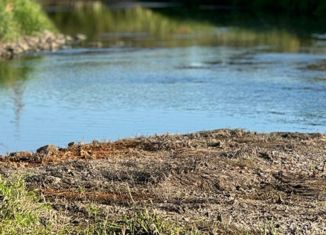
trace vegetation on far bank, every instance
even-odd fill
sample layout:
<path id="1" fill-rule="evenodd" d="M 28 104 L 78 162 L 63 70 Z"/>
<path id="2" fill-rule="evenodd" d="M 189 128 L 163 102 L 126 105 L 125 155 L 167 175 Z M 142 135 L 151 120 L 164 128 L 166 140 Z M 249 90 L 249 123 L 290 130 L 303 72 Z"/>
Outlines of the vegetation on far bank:
<path id="1" fill-rule="evenodd" d="M 200 45 L 224 45 L 239 46 L 272 45 L 276 50 L 294 52 L 299 51 L 302 46 L 306 42 L 293 30 L 284 29 L 281 23 L 269 26 L 265 28 L 253 27 L 247 25 L 235 24 L 233 19 L 231 24 L 227 24 L 219 19 L 216 19 L 216 13 L 198 11 L 197 13 L 205 15 L 197 15 L 196 12 L 180 9 L 153 10 L 140 7 L 116 10 L 111 9 L 102 3 L 97 3 L 92 5 L 76 7 L 67 12 L 52 13 L 50 16 L 53 21 L 63 33 L 70 34 L 78 34 L 80 30 L 88 35 L 88 40 L 93 41 L 100 40 L 105 46 L 128 45 L 151 47 L 164 44 L 164 46 L 171 47 L 187 46 L 195 44 Z M 227 19 L 231 21 L 230 14 Z M 242 22 L 248 18 L 239 20 Z M 227 31 L 224 27 L 228 27 Z"/>
<path id="2" fill-rule="evenodd" d="M 17 39 L 22 36 L 28 35 L 32 35 L 39 32 L 46 31 L 44 30 L 56 31 L 54 26 L 43 11 L 40 5 L 33 0 L 0 0 L 0 41 L 9 41 Z"/>
<path id="3" fill-rule="evenodd" d="M 306 16 L 315 16 L 322 19 L 324 18 L 324 14 L 326 11 L 326 0 L 313 0 L 315 1 L 307 0 L 277 0 L 279 1 L 271 0 L 172 0 L 171 2 L 181 3 L 181 4 L 191 8 L 192 7 L 198 7 L 198 5 L 216 8 L 219 9 L 230 9 L 250 11 L 257 12 L 273 13 L 277 12 L 277 14 L 289 15 Z"/>

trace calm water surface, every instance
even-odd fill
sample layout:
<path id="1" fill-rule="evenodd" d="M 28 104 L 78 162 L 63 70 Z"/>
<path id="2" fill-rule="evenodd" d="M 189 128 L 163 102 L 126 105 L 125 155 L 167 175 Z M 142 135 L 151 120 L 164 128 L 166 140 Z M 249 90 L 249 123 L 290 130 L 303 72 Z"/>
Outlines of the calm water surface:
<path id="1" fill-rule="evenodd" d="M 223 28 L 224 32 L 231 32 L 230 35 L 221 34 L 221 29 L 214 27 L 214 36 L 206 31 L 206 37 L 190 36 L 180 38 L 180 34 L 170 34 L 176 37 L 155 38 L 155 34 L 148 30 L 144 37 L 139 40 L 139 34 L 143 29 L 122 29 L 120 34 L 114 33 L 114 40 L 106 37 L 114 31 L 98 34 L 96 41 L 103 43 L 105 48 L 95 48 L 88 44 L 81 48 L 76 48 L 61 50 L 53 54 L 46 53 L 19 60 L 0 63 L 0 153 L 22 150 L 34 150 L 38 147 L 50 143 L 63 146 L 72 141 L 111 140 L 126 137 L 159 133 L 180 133 L 221 128 L 242 128 L 260 132 L 279 131 L 326 132 L 326 71 L 313 65 L 322 63 L 326 61 L 324 41 L 301 42 L 296 36 L 286 40 L 299 40 L 295 42 L 285 42 L 279 47 L 280 43 L 273 44 L 270 38 L 265 36 L 265 44 L 258 34 L 255 42 L 244 41 L 243 30 L 238 36 L 240 42 L 236 43 L 234 30 Z M 184 26 L 178 22 L 176 29 Z M 228 36 L 231 43 L 225 43 Z M 189 28 L 198 30 L 196 25 Z M 309 65 L 314 69 L 306 69 Z"/>

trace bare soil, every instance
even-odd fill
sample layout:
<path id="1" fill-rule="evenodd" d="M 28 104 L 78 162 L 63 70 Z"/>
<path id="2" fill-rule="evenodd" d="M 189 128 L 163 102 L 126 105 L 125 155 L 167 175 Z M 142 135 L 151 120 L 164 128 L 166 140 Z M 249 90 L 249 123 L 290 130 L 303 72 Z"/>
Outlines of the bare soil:
<path id="1" fill-rule="evenodd" d="M 263 134 L 248 132 L 241 130 L 217 130 L 183 135 L 166 135 L 128 139 L 105 143 L 94 142 L 90 144 L 70 143 L 67 148 L 58 148 L 51 145 L 41 148 L 34 153 L 26 152 L 14 153 L 0 158 L 0 173 L 7 176 L 19 173 L 27 175 L 26 180 L 30 188 L 39 190 L 52 204 L 55 209 L 69 215 L 72 224 L 82 223 L 86 220 L 85 205 L 91 202 L 104 209 L 109 216 L 116 217 L 122 216 L 137 208 L 155 209 L 162 216 L 184 226 L 195 226 L 203 233 L 208 233 L 216 226 L 224 233 L 247 233 L 259 234 L 267 231 L 271 233 L 276 232 L 284 234 L 326 234 L 326 134 L 277 133 Z"/>

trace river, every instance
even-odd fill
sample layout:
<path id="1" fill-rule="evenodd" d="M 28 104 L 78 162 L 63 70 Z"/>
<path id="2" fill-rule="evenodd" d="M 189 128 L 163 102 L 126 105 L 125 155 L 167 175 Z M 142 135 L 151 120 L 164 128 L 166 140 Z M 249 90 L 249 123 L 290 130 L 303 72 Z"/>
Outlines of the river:
<path id="1" fill-rule="evenodd" d="M 52 53 L 46 52 L 7 62 L 0 62 L 0 153 L 23 150 L 33 150 L 45 144 L 64 146 L 71 141 L 114 140 L 127 137 L 168 133 L 181 133 L 222 128 L 242 128 L 252 131 L 264 132 L 287 131 L 310 132 L 326 132 L 326 42 L 323 38 L 322 31 L 313 28 L 310 32 L 301 32 L 278 26 L 255 28 L 243 24 L 233 25 L 220 19 L 184 18 L 144 8 L 113 9 L 97 6 L 53 13 L 50 15 L 62 32 L 74 34 L 80 32 L 88 35 L 89 40 L 82 45 L 64 49 Z"/>

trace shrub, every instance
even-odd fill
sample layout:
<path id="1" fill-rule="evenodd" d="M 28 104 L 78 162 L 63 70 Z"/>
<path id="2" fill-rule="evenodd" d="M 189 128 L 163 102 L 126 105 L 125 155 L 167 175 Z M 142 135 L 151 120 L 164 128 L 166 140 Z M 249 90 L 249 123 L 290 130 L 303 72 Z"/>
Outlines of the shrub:
<path id="1" fill-rule="evenodd" d="M 13 40 L 25 35 L 31 35 L 35 33 L 44 31 L 46 30 L 55 31 L 55 27 L 43 11 L 40 5 L 33 0 L 0 0 L 0 40 Z"/>

